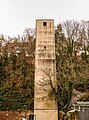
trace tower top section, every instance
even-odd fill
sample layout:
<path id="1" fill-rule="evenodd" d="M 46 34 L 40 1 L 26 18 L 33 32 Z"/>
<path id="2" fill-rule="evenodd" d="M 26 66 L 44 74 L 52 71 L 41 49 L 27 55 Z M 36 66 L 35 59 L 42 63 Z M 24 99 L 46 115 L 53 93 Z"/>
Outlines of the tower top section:
<path id="1" fill-rule="evenodd" d="M 37 32 L 41 31 L 39 32 L 44 31 L 44 32 L 47 31 L 54 31 L 54 20 L 52 19 L 37 19 L 36 22 L 36 30 Z"/>

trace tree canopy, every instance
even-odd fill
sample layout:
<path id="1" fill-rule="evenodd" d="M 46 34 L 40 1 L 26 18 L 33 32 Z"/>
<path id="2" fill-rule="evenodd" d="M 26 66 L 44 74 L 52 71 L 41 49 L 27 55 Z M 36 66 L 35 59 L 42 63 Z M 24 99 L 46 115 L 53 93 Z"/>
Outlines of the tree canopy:
<path id="1" fill-rule="evenodd" d="M 1 41 L 0 51 L 0 109 L 3 110 L 8 110 L 29 109 L 33 109 L 33 103 L 34 97 L 33 99 L 34 93 L 34 57 L 35 45 L 35 41 L 34 36 L 30 34 L 30 28 L 28 31 L 28 28 L 25 32 L 24 36 L 20 38 L 21 37 L 13 38 L 7 38 L 10 40 L 8 40 L 4 38 L 4 41 Z"/>

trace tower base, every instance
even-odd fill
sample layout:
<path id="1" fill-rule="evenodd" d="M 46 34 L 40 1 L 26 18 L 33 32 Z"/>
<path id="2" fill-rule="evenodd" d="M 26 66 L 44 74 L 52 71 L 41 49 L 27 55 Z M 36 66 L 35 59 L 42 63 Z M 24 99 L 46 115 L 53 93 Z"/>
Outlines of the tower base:
<path id="1" fill-rule="evenodd" d="M 58 111 L 56 110 L 44 110 L 40 109 L 42 110 L 34 110 L 34 120 L 58 120 Z"/>

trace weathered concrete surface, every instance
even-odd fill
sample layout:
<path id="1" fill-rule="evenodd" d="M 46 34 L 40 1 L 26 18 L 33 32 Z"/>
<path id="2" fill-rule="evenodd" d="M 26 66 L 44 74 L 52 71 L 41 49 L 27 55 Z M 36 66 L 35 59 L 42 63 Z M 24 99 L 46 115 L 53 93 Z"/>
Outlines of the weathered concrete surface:
<path id="1" fill-rule="evenodd" d="M 36 120 L 57 120 L 58 118 L 57 109 L 57 105 L 55 99 L 53 98 L 49 99 L 51 98 L 47 97 L 48 96 L 48 92 L 50 88 L 47 84 L 44 86 L 39 85 L 41 81 L 41 83 L 46 81 L 47 83 L 49 80 L 49 76 L 51 73 L 51 79 L 54 86 L 55 84 L 56 77 L 55 54 L 55 44 L 54 27 L 54 20 L 49 19 L 47 20 L 36 20 L 36 43 L 35 60 L 35 84 L 34 101 L 34 113 Z M 45 87 L 46 91 L 44 91 L 44 87 Z"/>

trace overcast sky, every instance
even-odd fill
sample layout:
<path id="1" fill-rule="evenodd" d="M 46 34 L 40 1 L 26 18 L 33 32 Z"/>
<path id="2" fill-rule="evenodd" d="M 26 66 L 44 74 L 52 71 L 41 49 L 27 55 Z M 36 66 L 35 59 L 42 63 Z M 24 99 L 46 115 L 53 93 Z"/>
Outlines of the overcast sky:
<path id="1" fill-rule="evenodd" d="M 18 35 L 19 33 L 20 35 L 22 34 L 24 29 L 28 27 L 29 28 L 35 28 L 35 20 L 38 19 L 49 19 L 54 19 L 56 25 L 60 22 L 67 20 L 73 19 L 78 20 L 89 20 L 89 0 L 0 0 L 0 33 L 5 35 L 14 36 Z"/>

